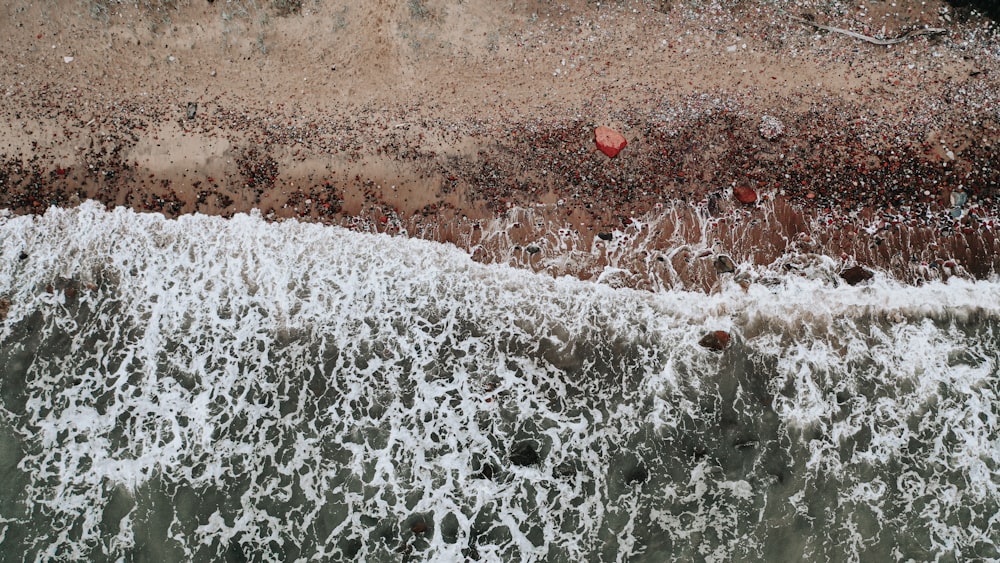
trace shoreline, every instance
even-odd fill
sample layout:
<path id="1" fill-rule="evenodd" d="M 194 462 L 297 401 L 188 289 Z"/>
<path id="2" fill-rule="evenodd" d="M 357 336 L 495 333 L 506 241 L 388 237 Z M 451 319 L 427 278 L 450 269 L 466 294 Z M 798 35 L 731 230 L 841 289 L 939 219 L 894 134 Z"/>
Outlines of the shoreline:
<path id="1" fill-rule="evenodd" d="M 368 95 L 340 106 L 292 90 L 277 104 L 270 89 L 222 89 L 215 69 L 185 81 L 166 69 L 162 83 L 180 82 L 191 95 L 155 95 L 140 81 L 138 90 L 113 91 L 110 78 L 83 81 L 43 77 L 0 84 L 6 104 L 0 124 L 7 142 L 0 146 L 0 206 L 20 215 L 90 199 L 173 216 L 195 212 L 227 216 L 257 208 L 270 221 L 291 218 L 454 243 L 477 259 L 591 279 L 614 267 L 630 273 L 619 284 L 636 287 L 712 287 L 719 278 L 714 262 L 721 254 L 738 263 L 789 269 L 804 256 L 824 256 L 843 266 L 881 269 L 907 284 L 957 275 L 985 280 L 1000 273 L 999 166 L 993 155 L 1000 142 L 1000 55 L 989 47 L 990 24 L 967 14 L 963 29 L 950 19 L 949 37 L 917 36 L 895 50 L 828 34 L 818 38 L 791 21 L 778 33 L 750 10 L 720 14 L 653 10 L 645 3 L 601 10 L 580 2 L 562 12 L 550 6 L 539 23 L 521 13 L 499 15 L 482 6 L 481 21 L 510 24 L 495 45 L 482 47 L 457 73 L 483 72 L 483 78 L 461 91 L 449 80 L 431 85 L 412 76 L 432 73 L 434 62 L 455 61 L 454 50 L 440 48 L 427 63 L 411 63 L 409 82 L 420 84 L 410 93 L 377 80 Z M 653 78 L 642 65 L 674 52 L 685 62 L 689 51 L 671 43 L 677 32 L 697 31 L 709 16 L 762 34 L 757 55 L 748 56 L 758 77 L 719 84 L 715 72 L 728 69 L 739 42 L 683 63 L 675 77 L 712 63 L 686 85 Z M 601 45 L 576 57 L 580 68 L 568 69 L 563 56 L 553 75 L 538 83 L 496 87 L 500 79 L 524 80 L 526 71 L 505 69 L 527 51 L 531 34 L 549 33 L 536 50 L 588 49 L 568 24 L 603 22 L 613 39 L 631 24 L 639 38 L 654 40 L 663 35 L 650 21 L 675 27 L 648 48 Z M 593 130 L 605 125 L 620 131 L 630 143 L 616 158 L 607 158 L 594 145 Z M 233 65 L 279 81 L 307 69 L 280 70 L 263 56 Z M 177 19 L 193 25 L 215 17 L 204 5 L 182 4 Z M 337 17 L 332 7 L 273 24 L 307 26 Z M 918 77 L 902 75 L 908 57 L 927 66 Z M 374 54 L 374 62 L 397 65 L 404 59 L 397 44 L 393 56 Z M 181 24 L 171 31 L 146 34 L 175 41 L 186 33 Z M 807 47 L 802 61 L 785 61 L 783 51 Z M 385 29 L 357 31 L 377 44 Z M 357 88 L 373 78 L 354 68 Z M 408 14 L 388 11 L 398 26 Z M 442 30 L 444 22 L 411 24 Z M 71 73 L 76 58 L 56 70 Z M 885 11 L 883 19 L 907 19 Z M 982 37 L 977 45 L 961 38 Z"/>

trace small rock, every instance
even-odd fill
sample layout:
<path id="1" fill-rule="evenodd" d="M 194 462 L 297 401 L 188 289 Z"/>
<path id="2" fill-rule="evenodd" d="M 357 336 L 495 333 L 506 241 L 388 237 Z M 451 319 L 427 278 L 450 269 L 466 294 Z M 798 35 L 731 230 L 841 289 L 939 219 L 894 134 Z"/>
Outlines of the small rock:
<path id="1" fill-rule="evenodd" d="M 24 261 L 22 260 L 26 260 L 29 256 L 27 252 L 23 251 L 19 254 L 19 260 Z"/>
<path id="2" fill-rule="evenodd" d="M 871 271 L 866 269 L 861 266 L 855 266 L 845 270 L 840 273 L 841 278 L 845 280 L 848 284 L 853 286 L 865 281 L 869 280 L 875 275 Z"/>
<path id="3" fill-rule="evenodd" d="M 744 186 L 736 186 L 733 190 L 735 196 L 738 201 L 744 204 L 751 204 L 757 201 L 757 193 L 751 188 Z"/>
<path id="4" fill-rule="evenodd" d="M 627 470 L 625 477 L 626 484 L 643 483 L 648 479 L 648 471 L 645 465 L 641 460 L 635 466 Z"/>
<path id="5" fill-rule="evenodd" d="M 0 321 L 5 320 L 9 312 L 11 305 L 10 300 L 5 298 L 0 298 Z"/>
<path id="6" fill-rule="evenodd" d="M 772 116 L 763 115 L 759 127 L 759 131 L 762 137 L 767 140 L 774 140 L 781 136 L 784 132 L 784 125 L 780 120 Z"/>
<path id="7" fill-rule="evenodd" d="M 526 247 L 526 250 L 531 256 L 540 252 L 540 248 L 538 246 L 534 245 L 530 245 Z"/>
<path id="8" fill-rule="evenodd" d="M 620 151 L 626 147 L 627 143 L 625 137 L 618 132 L 610 128 L 604 126 L 595 128 L 595 141 L 600 151 L 611 158 L 615 157 Z"/>
<path id="9" fill-rule="evenodd" d="M 493 465 L 488 463 L 484 463 L 481 468 L 480 472 L 475 477 L 488 480 L 493 480 L 496 473 L 496 469 Z"/>
<path id="10" fill-rule="evenodd" d="M 704 335 L 700 340 L 698 344 L 708 349 L 720 351 L 725 349 L 729 345 L 731 338 L 729 333 L 725 331 L 717 330 Z"/>
<path id="11" fill-rule="evenodd" d="M 520 442 L 511 447 L 509 458 L 512 463 L 519 466 L 527 466 L 536 464 L 540 458 L 532 443 L 526 442 Z"/>
<path id="12" fill-rule="evenodd" d="M 734 273 L 736 268 L 734 263 L 731 258 L 726 255 L 719 255 L 715 261 L 715 268 L 718 273 Z"/>
<path id="13" fill-rule="evenodd" d="M 950 201 L 952 206 L 958 208 L 962 206 L 966 203 L 968 197 L 966 192 L 961 190 L 957 190 L 950 193 Z"/>
<path id="14" fill-rule="evenodd" d="M 63 59 L 64 63 L 68 63 L 66 64 L 73 62 L 74 58 L 75 57 L 69 56 L 64 56 Z"/>
<path id="15" fill-rule="evenodd" d="M 613 238 L 613 233 L 602 232 L 597 235 L 599 239 L 606 241 L 611 241 Z"/>
<path id="16" fill-rule="evenodd" d="M 187 107 L 186 113 L 187 119 L 191 120 L 195 118 L 197 111 L 198 106 L 197 102 L 188 102 Z"/>
<path id="17" fill-rule="evenodd" d="M 553 471 L 553 475 L 560 477 L 572 477 L 576 475 L 577 469 L 574 464 L 569 461 L 564 461 L 555 467 Z"/>

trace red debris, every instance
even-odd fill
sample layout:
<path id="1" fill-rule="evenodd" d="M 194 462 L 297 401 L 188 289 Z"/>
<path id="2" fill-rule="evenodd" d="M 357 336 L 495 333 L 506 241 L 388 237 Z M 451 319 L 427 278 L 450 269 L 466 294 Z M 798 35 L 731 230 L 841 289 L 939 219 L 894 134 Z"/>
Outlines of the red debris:
<path id="1" fill-rule="evenodd" d="M 736 186 L 734 189 L 734 195 L 738 201 L 744 204 L 751 204 L 757 201 L 757 193 L 751 188 L 744 186 Z"/>
<path id="2" fill-rule="evenodd" d="M 595 129 L 595 140 L 599 150 L 611 158 L 615 157 L 627 144 L 625 137 L 616 131 L 607 127 L 600 126 Z"/>

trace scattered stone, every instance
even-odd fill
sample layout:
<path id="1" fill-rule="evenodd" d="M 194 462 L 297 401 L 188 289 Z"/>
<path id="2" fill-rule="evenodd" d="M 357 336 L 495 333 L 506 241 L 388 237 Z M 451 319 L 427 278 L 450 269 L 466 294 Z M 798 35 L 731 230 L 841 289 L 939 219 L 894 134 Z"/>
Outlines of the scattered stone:
<path id="1" fill-rule="evenodd" d="M 966 202 L 968 197 L 966 192 L 961 190 L 957 190 L 950 193 L 950 201 L 952 206 L 958 208 L 962 207 Z"/>
<path id="2" fill-rule="evenodd" d="M 730 334 L 728 332 L 719 330 L 708 333 L 701 338 L 699 342 L 699 345 L 712 350 L 720 351 L 725 349 L 729 345 L 731 338 Z"/>
<path id="3" fill-rule="evenodd" d="M 784 125 L 780 120 L 772 116 L 763 115 L 759 127 L 759 131 L 762 137 L 767 140 L 774 140 L 781 136 L 784 132 Z"/>
<path id="4" fill-rule="evenodd" d="M 64 56 L 63 59 L 64 63 L 68 63 L 66 64 L 73 62 L 74 58 L 75 57 L 69 56 Z"/>
<path id="5" fill-rule="evenodd" d="M 188 120 L 194 119 L 197 113 L 198 106 L 197 102 L 188 102 L 187 106 L 186 115 Z"/>
<path id="6" fill-rule="evenodd" d="M 628 144 L 623 135 L 610 128 L 601 126 L 595 129 L 595 139 L 598 149 L 612 159 Z"/>
<path id="7" fill-rule="evenodd" d="M 484 463 L 481 468 L 480 472 L 475 477 L 489 480 L 493 480 L 496 473 L 496 469 L 492 464 L 488 463 Z"/>
<path id="8" fill-rule="evenodd" d="M 613 233 L 602 232 L 597 235 L 599 239 L 606 241 L 611 241 L 613 238 Z"/>
<path id="9" fill-rule="evenodd" d="M 22 260 L 26 260 L 29 256 L 27 252 L 22 251 L 19 255 L 19 260 L 24 261 Z"/>
<path id="10" fill-rule="evenodd" d="M 861 266 L 855 266 L 845 270 L 840 273 L 841 278 L 845 280 L 849 285 L 853 286 L 865 281 L 870 280 L 874 275 L 872 271 L 866 269 Z"/>
<path id="11" fill-rule="evenodd" d="M 576 475 L 577 469 L 574 464 L 569 461 L 564 461 L 555 467 L 553 471 L 554 475 L 560 477 L 572 477 Z"/>
<path id="12" fill-rule="evenodd" d="M 751 188 L 744 186 L 737 186 L 733 188 L 734 195 L 739 202 L 745 204 L 751 204 L 755 203 L 757 199 L 757 192 Z"/>
<path id="13" fill-rule="evenodd" d="M 525 441 L 518 443 L 511 447 L 509 458 L 512 463 L 519 466 L 527 466 L 537 464 L 540 458 L 532 443 Z"/>
<path id="14" fill-rule="evenodd" d="M 736 268 L 734 263 L 730 257 L 726 255 L 719 255 L 715 261 L 715 268 L 718 273 L 734 273 Z"/>
<path id="15" fill-rule="evenodd" d="M 642 484 L 648 479 L 648 471 L 645 465 L 641 460 L 633 467 L 629 468 L 626 472 L 625 478 L 626 484 L 630 485 L 634 483 Z"/>
<path id="16" fill-rule="evenodd" d="M 541 249 L 538 246 L 534 245 L 528 245 L 525 250 L 531 255 L 533 255 L 539 253 Z"/>

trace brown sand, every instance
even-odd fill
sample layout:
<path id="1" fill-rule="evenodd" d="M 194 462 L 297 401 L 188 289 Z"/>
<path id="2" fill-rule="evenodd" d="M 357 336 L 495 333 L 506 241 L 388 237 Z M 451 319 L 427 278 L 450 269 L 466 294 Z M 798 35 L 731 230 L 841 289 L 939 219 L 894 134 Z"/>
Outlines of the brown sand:
<path id="1" fill-rule="evenodd" d="M 477 258 L 638 287 L 713 286 L 720 252 L 742 262 L 793 271 L 825 256 L 845 267 L 859 262 L 912 282 L 955 275 L 994 276 L 1000 264 L 995 226 L 1000 167 L 994 155 L 1000 134 L 1000 34 L 990 20 L 940 1 L 611 1 L 375 0 L 367 2 L 231 0 L 148 0 L 121 5 L 105 0 L 10 2 L 0 9 L 0 205 L 21 214 L 89 199 L 172 215 L 195 212 L 228 215 L 255 209 L 276 220 L 291 217 L 454 242 Z M 946 29 L 946 35 L 917 35 L 887 47 L 795 22 L 789 14 L 865 35 L 888 38 L 929 27 Z M 624 133 L 630 145 L 612 160 L 594 148 L 593 129 L 602 124 Z M 733 193 L 748 187 L 758 200 L 740 204 Z"/>

